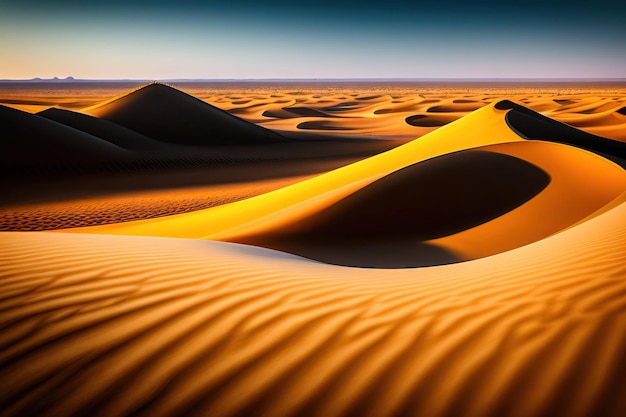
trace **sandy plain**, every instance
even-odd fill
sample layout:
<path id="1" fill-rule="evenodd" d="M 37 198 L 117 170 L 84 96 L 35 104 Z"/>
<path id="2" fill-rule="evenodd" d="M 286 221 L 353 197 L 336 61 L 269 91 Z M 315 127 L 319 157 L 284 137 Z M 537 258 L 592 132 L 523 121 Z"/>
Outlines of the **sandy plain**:
<path id="1" fill-rule="evenodd" d="M 117 415 L 514 416 L 620 416 L 626 412 L 626 182 L 626 89 L 607 86 L 498 86 L 315 85 L 177 86 L 192 96 L 160 84 L 145 87 L 123 86 L 3 90 L 0 115 L 8 140 L 20 138 L 30 146 L 6 145 L 4 195 L 0 209 L 0 255 L 0 408 L 2 415 Z M 51 143 L 64 152 L 40 151 Z"/>

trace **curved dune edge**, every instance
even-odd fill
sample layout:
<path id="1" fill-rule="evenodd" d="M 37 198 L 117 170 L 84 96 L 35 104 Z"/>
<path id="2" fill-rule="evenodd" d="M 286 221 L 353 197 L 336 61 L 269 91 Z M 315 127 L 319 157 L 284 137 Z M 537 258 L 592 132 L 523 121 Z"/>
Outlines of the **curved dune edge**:
<path id="1" fill-rule="evenodd" d="M 513 249 L 542 239 L 566 229 L 597 212 L 614 201 L 626 190 L 626 172 L 615 164 L 593 153 L 580 149 L 556 143 L 536 141 L 494 145 L 486 148 L 527 161 L 542 169 L 550 175 L 551 179 L 547 187 L 531 200 L 493 220 L 455 234 L 432 240 L 427 242 L 455 253 L 463 259 L 476 259 Z"/>
<path id="2" fill-rule="evenodd" d="M 250 244 L 276 249 L 333 264 L 389 268 L 427 266 L 470 260 L 493 255 L 540 240 L 572 225 L 608 204 L 626 189 L 626 173 L 616 165 L 592 153 L 561 144 L 539 141 L 523 141 L 508 128 L 503 111 L 497 110 L 496 105 L 479 110 L 473 114 L 424 137 L 385 153 L 286 188 L 241 202 L 210 209 L 163 218 L 68 230 L 75 232 L 201 238 Z M 367 203 L 368 207 L 352 207 L 342 215 L 347 219 L 331 227 L 317 226 L 303 234 L 300 229 L 328 211 L 344 205 L 355 194 L 366 195 L 378 181 L 387 181 L 403 168 L 425 160 L 432 162 L 443 153 L 454 156 L 455 152 L 460 154 L 484 151 L 525 161 L 545 171 L 551 178 L 549 186 L 535 197 L 508 212 L 502 212 L 482 224 L 470 224 L 455 232 L 422 239 L 407 228 L 402 238 L 379 232 L 348 242 L 352 232 L 342 229 L 352 216 L 349 212 L 360 213 L 375 203 L 380 216 L 398 217 L 398 202 L 385 206 L 392 196 L 375 198 Z M 438 199 L 437 190 L 427 191 L 429 184 L 423 184 L 412 191 L 411 200 L 427 198 L 426 206 L 432 198 Z M 421 211 L 419 204 L 412 213 L 405 211 L 405 224 L 414 224 Z M 439 209 L 452 205 L 461 207 L 472 202 L 451 200 Z M 484 195 L 485 212 L 490 212 L 493 198 Z M 367 229 L 381 220 L 369 219 L 364 226 L 352 229 Z M 491 174 L 498 177 L 510 170 L 502 166 Z M 342 241 L 323 236 L 336 230 Z M 438 179 L 428 173 L 428 180 L 436 183 Z M 404 184 L 410 188 L 417 179 Z M 511 184 L 511 192 L 520 187 Z M 470 173 L 458 180 L 463 182 Z"/>
<path id="3" fill-rule="evenodd" d="M 488 147 L 449 154 L 403 168 L 375 181 L 321 210 L 311 212 L 297 208 L 275 215 L 278 222 L 286 216 L 293 219 L 290 223 L 275 227 L 268 227 L 267 222 L 224 240 L 280 250 L 328 263 L 347 266 L 398 268 L 436 265 L 467 260 L 447 251 L 440 246 L 430 245 L 426 242 L 435 238 L 455 234 L 493 220 L 526 203 L 542 191 L 550 182 L 550 175 L 538 167 L 521 159 L 497 152 L 499 145 L 492 145 Z M 623 184 L 626 189 L 626 177 Z"/>
<path id="4" fill-rule="evenodd" d="M 85 114 L 109 121 L 161 142 L 183 145 L 205 146 L 214 145 L 239 145 L 261 143 L 284 143 L 284 138 L 274 132 L 242 119 L 172 87 L 158 83 L 153 83 L 95 106 L 82 110 Z"/>
<path id="5" fill-rule="evenodd" d="M 170 216 L 166 218 L 124 223 L 117 225 L 110 225 L 64 230 L 82 233 L 98 233 L 128 235 L 221 239 L 220 233 L 256 221 L 283 209 L 315 199 L 318 203 L 312 205 L 315 209 L 326 206 L 384 175 L 409 165 L 452 152 L 500 143 L 524 141 L 509 129 L 504 119 L 505 111 L 495 109 L 493 104 L 478 110 L 462 119 L 442 127 L 418 139 L 373 157 L 357 162 L 292 186 L 241 202 L 187 214 Z M 320 198 L 326 194 L 333 198 Z"/>
<path id="6" fill-rule="evenodd" d="M 610 203 L 626 189 L 626 171 L 591 152 L 551 142 L 531 141 L 492 145 L 459 152 L 432 159 L 395 172 L 361 188 L 326 207 L 293 206 L 218 235 L 222 240 L 271 248 L 338 265 L 380 267 L 407 267 L 426 266 L 465 261 L 493 255 L 540 240 L 574 224 Z M 549 178 L 547 185 L 533 174 L 533 168 Z M 515 200 L 517 204 L 508 208 L 500 204 L 504 199 Z M 539 188 L 530 195 L 526 194 L 534 181 Z M 453 166 L 445 167 L 447 159 L 454 160 Z M 493 216 L 487 216 L 499 208 L 504 209 Z M 400 184 L 393 178 L 405 176 Z M 407 170 L 412 170 L 413 176 L 403 174 Z M 475 223 L 477 213 L 483 220 Z M 466 172 L 459 172 L 460 166 L 465 166 Z M 492 158 L 476 158 L 481 154 Z M 435 164 L 442 169 L 431 169 Z M 440 235 L 428 237 L 428 233 Z"/>
<path id="7" fill-rule="evenodd" d="M 415 270 L 364 270 L 325 265 L 263 249 L 225 243 L 179 239 L 39 233 L 2 233 L 0 237 L 4 250 L 0 252 L 1 373 L 0 402 L 4 415 L 96 416 L 139 415 L 264 415 L 268 416 L 327 415 L 530 416 L 620 416 L 626 412 L 626 381 L 622 378 L 626 363 L 626 263 L 626 207 L 624 203 L 583 224 L 528 246 L 477 261 Z"/>

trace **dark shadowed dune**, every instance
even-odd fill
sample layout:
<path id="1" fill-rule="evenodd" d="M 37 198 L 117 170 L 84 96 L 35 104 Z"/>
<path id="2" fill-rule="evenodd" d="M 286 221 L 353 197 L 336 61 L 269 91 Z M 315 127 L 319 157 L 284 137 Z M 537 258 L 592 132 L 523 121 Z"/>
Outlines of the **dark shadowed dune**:
<path id="1" fill-rule="evenodd" d="M 88 114 L 105 119 L 154 139 L 169 143 L 200 146 L 215 145 L 236 145 L 270 143 L 276 143 L 284 140 L 280 135 L 249 122 L 243 120 L 176 89 L 160 84 L 150 84 L 140 89 L 109 102 L 86 110 Z"/>
<path id="2" fill-rule="evenodd" d="M 297 126 L 298 129 L 317 130 L 344 131 L 353 130 L 352 128 L 345 126 L 331 123 L 333 122 L 313 121 L 307 121 L 299 124 Z"/>
<path id="3" fill-rule="evenodd" d="M 503 214 L 526 202 L 546 187 L 551 179 L 543 170 L 518 158 L 502 154 L 483 151 L 464 151 L 439 157 L 407 167 L 380 179 L 327 208 L 282 228 L 243 238 L 235 241 L 281 250 L 328 263 L 352 266 L 392 268 L 421 266 L 455 262 L 455 256 L 442 249 L 428 245 L 424 241 L 456 233 L 479 225 Z"/>
<path id="4" fill-rule="evenodd" d="M 486 103 L 473 101 L 468 103 L 462 103 L 444 104 L 430 107 L 427 111 L 433 113 L 438 113 L 461 112 L 470 112 L 478 109 L 484 106 Z"/>
<path id="5" fill-rule="evenodd" d="M 352 110 L 354 108 L 360 105 L 360 102 L 351 101 L 349 102 L 343 102 L 336 104 L 332 106 L 328 106 L 321 109 L 322 111 L 335 112 L 339 112 Z"/>
<path id="6" fill-rule="evenodd" d="M 575 101 L 567 99 L 554 99 L 553 101 L 557 103 L 562 105 L 573 104 L 575 103 Z"/>
<path id="7" fill-rule="evenodd" d="M 439 127 L 458 119 L 454 116 L 450 117 L 446 117 L 445 115 L 440 116 L 418 115 L 413 115 L 406 118 L 405 120 L 409 125 L 421 127 Z"/>
<path id="8" fill-rule="evenodd" d="M 550 141 L 562 143 L 579 147 L 598 153 L 608 158 L 626 168 L 626 143 L 616 141 L 587 133 L 570 126 L 547 117 L 527 108 L 504 99 L 494 106 L 501 110 L 510 110 L 505 117 L 507 123 L 511 129 L 524 138 Z"/>
<path id="9" fill-rule="evenodd" d="M 311 108 L 303 107 L 288 107 L 278 110 L 268 110 L 263 113 L 263 116 L 267 117 L 282 118 L 282 119 L 289 118 L 312 117 L 332 117 L 329 115 L 319 110 Z"/>
<path id="10" fill-rule="evenodd" d="M 626 115 L 626 107 L 622 107 L 621 109 L 617 110 L 617 112 L 623 115 Z"/>
<path id="11" fill-rule="evenodd" d="M 44 111 L 37 113 L 38 115 L 95 136 L 121 147 L 131 150 L 147 150 L 164 149 L 163 144 L 131 130 L 106 120 L 94 117 L 84 114 L 62 109 L 51 108 Z"/>
<path id="12" fill-rule="evenodd" d="M 2 126 L 2 149 L 0 153 L 0 162 L 6 166 L 14 166 L 26 164 L 38 164 L 47 166 L 71 163 L 88 163 L 114 159 L 121 160 L 125 159 L 128 155 L 125 150 L 116 145 L 89 134 L 45 118 L 18 110 L 0 105 L 0 126 Z"/>

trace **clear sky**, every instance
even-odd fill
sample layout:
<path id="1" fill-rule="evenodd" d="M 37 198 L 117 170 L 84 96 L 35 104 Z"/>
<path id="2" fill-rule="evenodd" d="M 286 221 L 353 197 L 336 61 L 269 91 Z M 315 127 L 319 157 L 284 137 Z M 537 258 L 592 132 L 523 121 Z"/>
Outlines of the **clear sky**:
<path id="1" fill-rule="evenodd" d="M 309 1 L 293 0 L 289 2 L 236 0 L 207 1 L 121 0 L 102 1 L 0 0 L 0 79 L 17 79 L 63 77 L 102 79 L 163 79 L 186 78 L 219 79 L 270 78 L 626 78 L 626 1 L 551 1 L 521 0 L 481 1 L 433 0 L 429 2 L 384 0 Z"/>

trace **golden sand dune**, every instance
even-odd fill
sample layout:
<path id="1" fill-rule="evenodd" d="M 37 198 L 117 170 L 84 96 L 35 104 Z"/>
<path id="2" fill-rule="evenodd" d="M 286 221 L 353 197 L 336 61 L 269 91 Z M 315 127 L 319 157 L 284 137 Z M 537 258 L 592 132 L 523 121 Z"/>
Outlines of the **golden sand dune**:
<path id="1" fill-rule="evenodd" d="M 283 140 L 279 135 L 237 118 L 222 110 L 173 88 L 158 83 L 148 85 L 130 93 L 84 110 L 85 113 L 113 122 L 154 139 L 170 143 L 188 145 L 228 145 L 258 143 L 275 143 Z"/>
<path id="2" fill-rule="evenodd" d="M 409 166 L 378 179 L 327 207 L 304 211 L 297 206 L 281 211 L 277 216 L 290 218 L 290 222 L 277 225 L 267 218 L 254 227 L 240 228 L 222 235 L 220 239 L 278 249 L 321 261 L 343 265 L 379 267 L 411 267 L 456 262 L 488 256 L 534 242 L 566 228 L 605 206 L 626 190 L 626 173 L 617 166 L 586 152 L 556 144 L 537 142 L 522 143 L 518 142 L 491 146 L 449 154 Z"/>
<path id="3" fill-rule="evenodd" d="M 174 216 L 153 222 L 132 222 L 115 226 L 107 226 L 100 229 L 81 229 L 80 232 L 97 232 L 202 238 L 236 227 L 261 220 L 266 216 L 278 213 L 281 219 L 286 220 L 280 211 L 291 206 L 304 207 L 304 210 L 327 206 L 347 195 L 385 175 L 407 166 L 432 158 L 456 151 L 505 142 L 524 141 L 521 137 L 514 133 L 507 125 L 504 119 L 505 110 L 499 110 L 490 105 L 467 116 L 462 120 L 442 127 L 430 134 L 386 152 L 281 190 L 265 195 L 235 206 L 225 206 L 208 212 L 200 211 L 181 217 Z M 233 211 L 237 212 L 236 216 L 232 215 Z"/>
<path id="4" fill-rule="evenodd" d="M 506 100 L 483 108 L 422 138 L 384 153 L 295 185 L 245 201 L 176 216 L 87 228 L 73 229 L 78 232 L 214 239 L 268 247 L 335 264 L 354 266 L 387 267 L 411 267 L 456 262 L 488 256 L 537 241 L 572 225 L 608 204 L 626 190 L 626 172 L 615 164 L 590 152 L 564 145 L 542 141 L 525 141 L 515 132 L 519 129 L 531 135 L 538 131 L 544 139 L 580 141 L 587 147 L 604 149 L 607 141 L 542 118 L 537 114 Z M 513 112 L 529 119 L 510 121 Z M 541 127 L 532 131 L 534 120 Z"/>
<path id="5" fill-rule="evenodd" d="M 0 272 L 0 308 L 2 312 L 0 401 L 3 416 L 32 415 L 61 416 L 177 415 L 353 416 L 408 415 L 449 416 L 622 416 L 626 410 L 625 356 L 626 326 L 626 265 L 626 206 L 624 198 L 615 208 L 580 225 L 536 243 L 488 258 L 440 267 L 386 271 L 335 267 L 261 249 L 225 243 L 178 239 L 41 233 L 1 233 Z"/>
<path id="6" fill-rule="evenodd" d="M 460 92 L 449 92 L 445 94 L 427 92 L 395 91 L 391 94 L 372 95 L 366 92 L 354 95 L 330 94 L 306 94 L 297 96 L 279 95 L 247 101 L 241 94 L 232 99 L 222 96 L 204 98 L 210 102 L 235 112 L 239 116 L 271 128 L 286 130 L 303 129 L 321 131 L 340 131 L 345 134 L 408 135 L 420 136 L 429 132 L 434 128 L 454 121 L 490 103 L 499 101 L 505 97 L 513 97 L 533 110 L 544 113 L 550 117 L 599 136 L 625 141 L 626 119 L 619 111 L 625 104 L 623 96 L 599 97 L 592 94 L 579 94 L 555 95 L 540 95 L 522 94 L 518 91 L 502 93 L 478 94 L 464 94 Z M 248 104 L 243 106 L 236 104 L 244 101 Z M 325 119 L 308 120 L 320 117 Z"/>
<path id="7" fill-rule="evenodd" d="M 595 92 L 564 94 L 556 88 L 548 94 L 542 90 L 539 94 L 523 93 L 523 89 L 468 93 L 468 89 L 444 91 L 430 90 L 388 90 L 389 94 L 375 94 L 371 92 L 351 93 L 304 91 L 298 94 L 257 92 L 248 94 L 240 93 L 232 96 L 203 94 L 201 90 L 197 91 L 205 101 L 229 110 L 239 116 L 268 127 L 283 130 L 305 129 L 319 131 L 339 131 L 345 134 L 363 134 L 397 136 L 422 136 L 434 128 L 458 119 L 483 106 L 507 97 L 560 121 L 583 129 L 593 134 L 623 141 L 626 121 L 618 111 L 625 103 L 623 95 L 598 96 Z M 605 114 L 604 118 L 597 118 L 598 113 Z"/>

